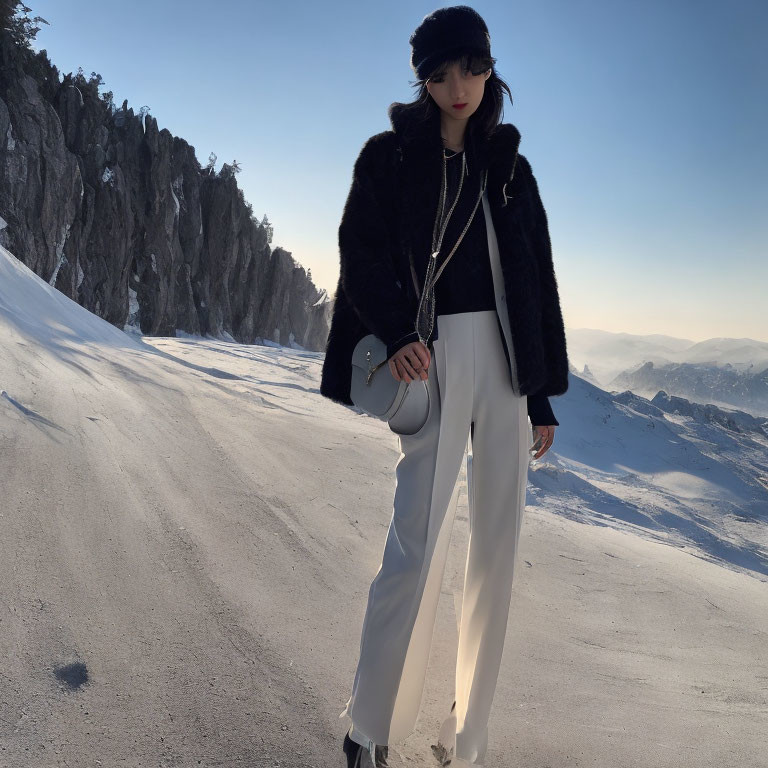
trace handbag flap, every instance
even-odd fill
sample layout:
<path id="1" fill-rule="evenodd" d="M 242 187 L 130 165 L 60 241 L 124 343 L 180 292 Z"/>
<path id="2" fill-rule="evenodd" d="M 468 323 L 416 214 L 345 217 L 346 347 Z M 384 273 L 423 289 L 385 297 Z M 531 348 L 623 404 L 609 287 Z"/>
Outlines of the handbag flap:
<path id="1" fill-rule="evenodd" d="M 387 359 L 387 348 L 383 341 L 373 334 L 369 334 L 359 340 L 353 351 L 352 360 L 352 364 L 367 371 L 372 367 Z"/>

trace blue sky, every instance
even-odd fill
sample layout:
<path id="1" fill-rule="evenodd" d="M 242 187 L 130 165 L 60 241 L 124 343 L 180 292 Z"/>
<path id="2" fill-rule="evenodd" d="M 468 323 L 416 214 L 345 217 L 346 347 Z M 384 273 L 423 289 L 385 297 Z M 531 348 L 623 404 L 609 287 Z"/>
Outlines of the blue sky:
<path id="1" fill-rule="evenodd" d="M 522 132 L 521 152 L 531 161 L 547 211 L 566 327 L 681 336 L 696 341 L 719 336 L 768 339 L 768 48 L 768 4 L 762 0 L 509 0 L 472 3 L 488 24 L 499 73 L 510 84 L 515 105 L 505 104 L 504 122 L 513 122 Z M 243 169 L 237 178 L 258 217 L 266 213 L 274 227 L 274 240 L 311 271 L 315 284 L 334 291 L 338 274 L 337 229 L 357 153 L 368 136 L 389 128 L 387 106 L 413 97 L 408 38 L 424 16 L 441 5 L 433 2 L 233 2 L 220 6 L 193 1 L 115 3 L 91 0 L 26 0 L 33 13 L 47 19 L 36 39 L 62 73 L 98 71 L 119 105 L 125 98 L 136 112 L 146 104 L 159 125 L 192 144 L 202 165 L 214 151 L 220 165 L 236 159 Z"/>

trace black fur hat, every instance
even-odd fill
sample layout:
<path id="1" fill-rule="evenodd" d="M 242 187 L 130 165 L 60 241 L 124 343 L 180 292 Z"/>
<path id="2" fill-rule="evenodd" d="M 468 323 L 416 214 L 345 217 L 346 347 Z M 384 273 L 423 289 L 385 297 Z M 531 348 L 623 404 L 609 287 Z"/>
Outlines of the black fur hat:
<path id="1" fill-rule="evenodd" d="M 409 40 L 412 47 L 411 66 L 418 78 L 425 79 L 433 69 L 443 61 L 466 52 L 470 52 L 490 56 L 490 37 L 486 23 L 475 10 L 465 5 L 459 5 L 437 9 L 424 17 L 418 28 L 414 31 Z"/>

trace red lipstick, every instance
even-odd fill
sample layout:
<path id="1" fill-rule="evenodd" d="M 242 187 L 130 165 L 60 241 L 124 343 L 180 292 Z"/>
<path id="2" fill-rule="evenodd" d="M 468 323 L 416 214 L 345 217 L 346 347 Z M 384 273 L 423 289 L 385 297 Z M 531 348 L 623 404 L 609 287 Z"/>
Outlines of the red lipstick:
<path id="1" fill-rule="evenodd" d="M 456 109 L 463 109 L 466 105 L 467 107 L 467 103 L 458 103 L 453 105 L 453 107 Z"/>

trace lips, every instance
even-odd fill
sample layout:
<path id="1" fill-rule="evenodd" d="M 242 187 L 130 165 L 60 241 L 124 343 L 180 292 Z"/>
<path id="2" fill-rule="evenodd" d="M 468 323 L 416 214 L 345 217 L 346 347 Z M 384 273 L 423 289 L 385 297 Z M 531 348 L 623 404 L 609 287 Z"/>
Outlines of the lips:
<path id="1" fill-rule="evenodd" d="M 456 109 L 462 109 L 467 106 L 467 103 L 458 103 L 453 105 L 453 107 Z"/>

